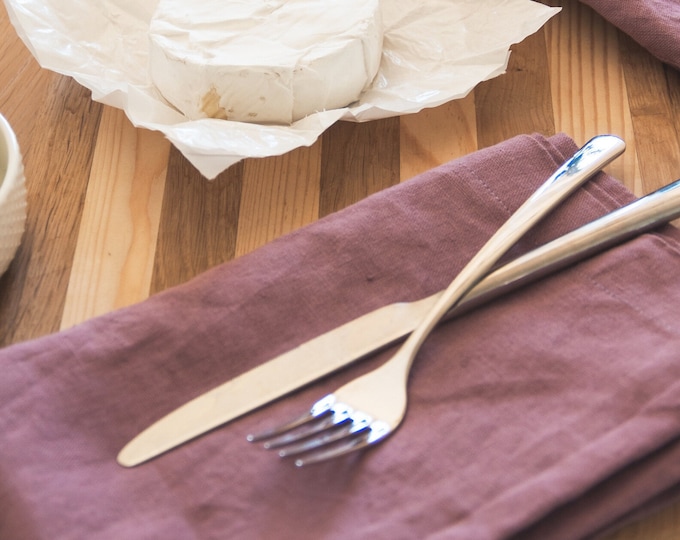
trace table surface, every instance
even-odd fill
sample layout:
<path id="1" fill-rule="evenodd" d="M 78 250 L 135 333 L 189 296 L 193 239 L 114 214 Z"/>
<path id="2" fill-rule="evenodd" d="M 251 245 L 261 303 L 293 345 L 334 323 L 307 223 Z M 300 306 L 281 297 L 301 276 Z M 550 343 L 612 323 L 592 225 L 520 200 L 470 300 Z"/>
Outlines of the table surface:
<path id="1" fill-rule="evenodd" d="M 90 92 L 71 79 L 40 68 L 11 27 L 5 9 L 0 10 L 0 109 L 16 131 L 24 156 L 29 203 L 26 233 L 15 259 L 0 280 L 0 346 L 36 338 L 122 306 L 141 301 L 149 295 L 185 281 L 211 267 L 251 251 L 281 235 L 444 162 L 523 133 L 567 133 L 580 144 L 599 133 L 614 133 L 626 140 L 627 152 L 607 169 L 639 196 L 680 177 L 680 72 L 665 66 L 587 7 L 573 0 L 544 2 L 564 9 L 537 33 L 514 47 L 507 73 L 477 86 L 468 97 L 417 114 L 360 124 L 344 122 L 331 126 L 315 144 L 278 157 L 243 160 L 212 181 L 205 180 L 159 133 L 134 128 L 121 111 L 92 101 Z M 680 505 L 674 505 L 611 534 L 609 539 L 676 538 L 680 533 Z"/>

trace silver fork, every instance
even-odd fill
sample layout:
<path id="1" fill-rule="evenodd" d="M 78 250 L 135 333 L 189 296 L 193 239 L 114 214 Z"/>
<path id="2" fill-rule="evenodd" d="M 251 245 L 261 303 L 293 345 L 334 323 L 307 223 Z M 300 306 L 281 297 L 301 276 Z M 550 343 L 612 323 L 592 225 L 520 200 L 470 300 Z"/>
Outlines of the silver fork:
<path id="1" fill-rule="evenodd" d="M 407 407 L 407 383 L 411 366 L 422 344 L 441 318 L 452 308 L 487 274 L 502 255 L 527 231 L 574 190 L 624 151 L 625 143 L 616 136 L 602 135 L 592 139 L 558 169 L 497 231 L 468 263 L 447 288 L 435 305 L 392 358 L 376 369 L 348 383 L 317 401 L 306 414 L 290 422 L 246 438 L 252 442 L 264 441 L 265 448 L 278 450 L 279 456 L 298 456 L 294 464 L 301 466 L 337 457 L 372 445 L 388 437 L 402 423 Z"/>

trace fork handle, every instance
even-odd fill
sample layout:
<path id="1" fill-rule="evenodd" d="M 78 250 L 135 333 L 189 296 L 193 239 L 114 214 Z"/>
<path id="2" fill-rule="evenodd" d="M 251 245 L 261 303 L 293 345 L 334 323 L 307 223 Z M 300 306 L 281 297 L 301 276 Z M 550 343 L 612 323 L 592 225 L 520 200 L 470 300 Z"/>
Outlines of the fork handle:
<path id="1" fill-rule="evenodd" d="M 439 321 L 449 310 L 456 306 L 471 289 L 492 270 L 493 266 L 526 232 L 577 188 L 626 150 L 624 140 L 612 135 L 600 135 L 591 139 L 569 159 L 515 211 L 513 215 L 505 222 L 468 263 L 445 290 L 439 300 L 402 346 L 404 361 L 410 366 L 419 347 Z"/>

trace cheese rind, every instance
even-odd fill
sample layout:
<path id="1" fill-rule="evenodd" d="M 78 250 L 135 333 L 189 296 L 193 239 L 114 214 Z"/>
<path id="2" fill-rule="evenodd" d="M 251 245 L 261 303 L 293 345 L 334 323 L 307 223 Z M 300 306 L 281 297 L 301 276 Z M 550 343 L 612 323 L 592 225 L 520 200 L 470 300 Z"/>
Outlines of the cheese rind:
<path id="1" fill-rule="evenodd" d="M 150 75 L 154 84 L 165 98 L 190 119 L 211 117 L 247 122 L 288 124 L 316 111 L 344 107 L 356 100 L 370 84 L 379 69 L 383 38 L 379 0 L 223 0 L 196 2 L 192 0 L 160 0 L 150 25 Z"/>

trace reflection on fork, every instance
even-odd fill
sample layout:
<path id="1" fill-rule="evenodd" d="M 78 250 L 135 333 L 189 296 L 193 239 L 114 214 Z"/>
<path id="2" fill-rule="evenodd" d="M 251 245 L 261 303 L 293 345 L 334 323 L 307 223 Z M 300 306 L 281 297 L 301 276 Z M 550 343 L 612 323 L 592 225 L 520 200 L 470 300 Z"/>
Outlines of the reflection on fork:
<path id="1" fill-rule="evenodd" d="M 519 240 L 521 236 L 580 185 L 624 151 L 625 145 L 621 139 L 607 134 L 593 138 L 559 168 L 510 218 L 487 242 L 462 270 L 444 292 L 436 304 L 390 360 L 374 370 L 350 382 L 315 403 L 308 413 L 293 421 L 256 435 L 249 435 L 248 440 L 252 442 L 264 441 L 265 448 L 278 450 L 279 456 L 298 456 L 295 461 L 298 466 L 330 459 L 373 445 L 390 435 L 402 422 L 407 406 L 407 380 L 412 363 L 422 344 L 441 318 L 453 307 L 483 278 L 489 273 L 499 258 Z"/>
<path id="2" fill-rule="evenodd" d="M 401 420 L 390 422 L 379 419 L 375 419 L 367 413 L 353 409 L 346 403 L 338 401 L 338 392 L 328 395 L 316 402 L 309 412 L 299 418 L 281 426 L 257 435 L 251 435 L 247 438 L 252 442 L 263 441 L 266 449 L 277 450 L 280 457 L 298 456 L 294 463 L 300 466 L 333 458 L 365 447 L 375 443 L 389 435 Z M 405 413 L 406 402 L 404 406 L 399 408 L 401 416 Z"/>

